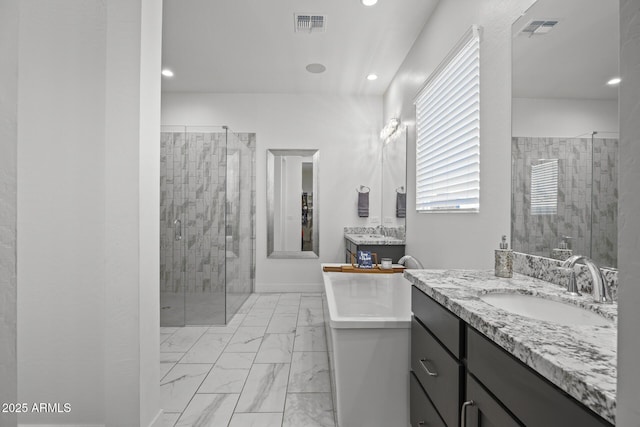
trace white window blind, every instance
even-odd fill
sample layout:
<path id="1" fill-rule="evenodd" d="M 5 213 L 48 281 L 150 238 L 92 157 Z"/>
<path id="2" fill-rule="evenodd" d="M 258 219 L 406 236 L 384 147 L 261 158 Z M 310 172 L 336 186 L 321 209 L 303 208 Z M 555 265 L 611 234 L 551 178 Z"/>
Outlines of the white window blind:
<path id="1" fill-rule="evenodd" d="M 480 40 L 478 27 L 474 25 L 431 76 L 417 96 L 415 101 L 416 109 L 417 148 L 416 159 L 416 208 L 418 212 L 466 211 L 475 212 L 479 211 L 479 93 L 480 77 L 479 50 Z"/>
<path id="2" fill-rule="evenodd" d="M 557 214 L 558 176 L 558 162 L 555 158 L 554 160 L 548 160 L 538 164 L 533 164 L 531 168 L 531 215 Z"/>

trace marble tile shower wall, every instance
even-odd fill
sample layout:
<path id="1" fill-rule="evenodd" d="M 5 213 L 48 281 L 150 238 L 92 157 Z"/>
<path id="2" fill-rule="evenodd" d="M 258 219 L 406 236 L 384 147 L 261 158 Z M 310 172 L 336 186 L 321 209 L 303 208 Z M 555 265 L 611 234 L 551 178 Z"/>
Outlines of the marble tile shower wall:
<path id="1" fill-rule="evenodd" d="M 162 132 L 161 137 L 161 247 L 160 268 L 161 292 L 203 292 L 224 293 L 225 275 L 234 283 L 244 281 L 245 285 L 252 278 L 255 264 L 253 253 L 255 232 L 247 233 L 252 227 L 255 210 L 255 174 L 254 170 L 255 134 L 237 134 L 237 142 L 228 149 L 238 153 L 232 170 L 227 170 L 228 163 L 225 133 L 202 133 Z M 183 242 L 176 240 L 176 218 L 182 221 Z M 227 172 L 231 173 L 233 183 L 230 183 L 229 203 L 226 207 Z M 237 215 L 230 215 L 225 227 L 225 210 L 228 206 Z M 225 266 L 227 243 L 231 261 Z M 239 262 L 237 257 L 251 262 Z"/>
<path id="2" fill-rule="evenodd" d="M 617 171 L 618 143 L 616 139 L 594 139 L 593 156 L 590 138 L 561 138 L 513 137 L 512 142 L 512 210 L 511 215 L 513 247 L 517 251 L 548 257 L 552 248 L 558 247 L 560 236 L 570 236 L 573 251 L 577 254 L 589 254 L 602 265 L 617 265 Z M 530 164 L 541 159 L 558 159 L 558 209 L 556 215 L 531 215 L 531 185 Z M 593 216 L 593 239 L 589 228 Z M 593 187 L 595 189 L 593 201 L 591 196 Z"/>

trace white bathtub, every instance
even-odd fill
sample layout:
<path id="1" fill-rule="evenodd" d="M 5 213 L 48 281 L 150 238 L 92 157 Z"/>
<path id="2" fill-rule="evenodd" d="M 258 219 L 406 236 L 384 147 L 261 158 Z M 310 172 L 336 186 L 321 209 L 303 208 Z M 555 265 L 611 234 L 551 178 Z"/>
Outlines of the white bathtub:
<path id="1" fill-rule="evenodd" d="M 325 327 L 329 352 L 331 378 L 336 422 L 339 427 L 405 427 L 409 425 L 409 383 L 411 310 L 410 305 L 411 294 L 410 283 L 399 274 L 324 273 L 324 295 Z"/>

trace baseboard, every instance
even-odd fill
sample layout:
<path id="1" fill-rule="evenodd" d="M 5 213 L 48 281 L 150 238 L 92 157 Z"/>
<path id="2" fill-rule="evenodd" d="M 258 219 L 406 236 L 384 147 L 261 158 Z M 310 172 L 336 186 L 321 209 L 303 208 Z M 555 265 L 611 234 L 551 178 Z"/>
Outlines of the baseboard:
<path id="1" fill-rule="evenodd" d="M 285 293 L 289 292 L 296 293 L 313 293 L 322 292 L 324 287 L 322 283 L 262 283 L 256 282 L 254 291 L 257 293 Z"/>
<path id="2" fill-rule="evenodd" d="M 149 427 L 162 427 L 163 425 L 163 411 L 161 408 L 155 417 L 149 425 Z"/>

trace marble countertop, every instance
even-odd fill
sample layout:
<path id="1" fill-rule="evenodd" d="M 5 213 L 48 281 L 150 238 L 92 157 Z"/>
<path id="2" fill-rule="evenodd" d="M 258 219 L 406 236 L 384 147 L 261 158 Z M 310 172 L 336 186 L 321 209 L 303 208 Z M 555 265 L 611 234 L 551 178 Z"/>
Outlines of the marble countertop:
<path id="1" fill-rule="evenodd" d="M 361 233 L 359 234 L 345 233 L 344 236 L 346 239 L 357 245 L 404 245 L 405 241 L 394 237 L 386 236 L 379 234 L 371 234 Z"/>
<path id="2" fill-rule="evenodd" d="M 566 294 L 564 288 L 541 280 L 515 273 L 512 279 L 497 278 L 492 270 L 405 270 L 404 275 L 415 286 L 547 379 L 610 422 L 615 424 L 617 359 L 617 304 L 594 304 L 589 295 L 573 297 Z M 595 312 L 612 321 L 611 326 L 588 326 L 584 325 L 566 326 L 517 315 L 495 307 L 481 300 L 480 295 L 505 292 L 540 296 L 552 300 L 572 303 Z"/>

